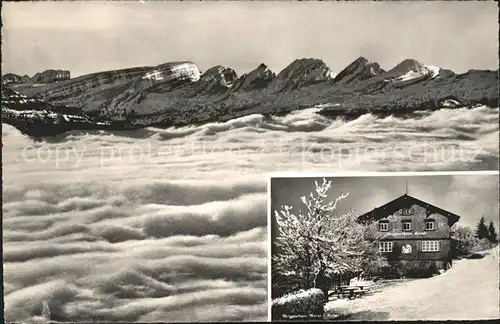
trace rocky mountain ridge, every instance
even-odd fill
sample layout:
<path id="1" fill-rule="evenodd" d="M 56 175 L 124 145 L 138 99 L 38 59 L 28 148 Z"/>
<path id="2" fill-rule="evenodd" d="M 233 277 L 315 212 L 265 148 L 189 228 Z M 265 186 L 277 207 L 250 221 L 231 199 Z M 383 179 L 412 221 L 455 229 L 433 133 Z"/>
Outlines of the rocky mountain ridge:
<path id="1" fill-rule="evenodd" d="M 30 78 L 27 74 L 23 76 L 12 73 L 9 73 L 2 76 L 2 85 L 25 84 L 32 84 L 49 83 L 67 80 L 71 79 L 70 78 L 70 71 L 66 70 L 58 70 L 50 69 L 42 72 L 38 72 Z"/>
<path id="2" fill-rule="evenodd" d="M 276 75 L 263 63 L 250 72 L 240 76 L 231 68 L 217 65 L 202 73 L 193 62 L 173 62 L 151 67 L 140 67 L 95 73 L 57 82 L 51 82 L 33 86 L 29 83 L 5 84 L 6 92 L 2 89 L 2 116 L 5 122 L 18 125 L 23 123 L 23 117 L 13 114 L 12 110 L 35 111 L 37 115 L 44 115 L 44 129 L 54 129 L 46 112 L 83 117 L 90 124 L 99 122 L 94 128 L 102 128 L 111 125 L 128 129 L 149 126 L 177 126 L 227 120 L 255 113 L 266 114 L 285 114 L 294 110 L 316 106 L 322 108 L 319 114 L 334 117 L 354 118 L 368 112 L 382 116 L 394 114 L 399 115 L 411 114 L 415 111 L 445 108 L 468 107 L 479 104 L 498 107 L 498 71 L 474 70 L 461 74 L 410 59 L 405 60 L 388 71 L 381 68 L 379 64 L 360 57 L 336 74 L 320 59 L 297 59 Z M 66 129 L 75 129 L 75 124 L 60 117 L 58 126 L 56 133 Z"/>

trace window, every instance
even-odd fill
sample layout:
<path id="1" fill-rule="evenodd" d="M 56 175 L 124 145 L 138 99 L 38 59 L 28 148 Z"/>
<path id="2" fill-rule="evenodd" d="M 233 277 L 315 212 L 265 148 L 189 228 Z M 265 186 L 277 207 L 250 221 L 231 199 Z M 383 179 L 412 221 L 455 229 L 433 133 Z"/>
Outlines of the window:
<path id="1" fill-rule="evenodd" d="M 379 230 L 382 231 L 388 231 L 388 225 L 390 225 L 386 222 L 383 222 L 379 223 Z"/>
<path id="2" fill-rule="evenodd" d="M 402 230 L 405 231 L 411 231 L 411 222 L 409 221 L 403 221 L 402 224 Z"/>
<path id="3" fill-rule="evenodd" d="M 439 241 L 422 241 L 422 252 L 435 252 L 439 251 Z"/>
<path id="4" fill-rule="evenodd" d="M 413 213 L 411 208 L 402 208 L 401 211 L 401 215 L 412 215 Z"/>
<path id="5" fill-rule="evenodd" d="M 379 252 L 392 252 L 393 248 L 393 243 L 391 242 L 379 242 Z"/>
<path id="6" fill-rule="evenodd" d="M 426 230 L 429 231 L 434 230 L 435 228 L 435 226 L 434 221 L 430 220 L 432 221 L 426 221 Z"/>

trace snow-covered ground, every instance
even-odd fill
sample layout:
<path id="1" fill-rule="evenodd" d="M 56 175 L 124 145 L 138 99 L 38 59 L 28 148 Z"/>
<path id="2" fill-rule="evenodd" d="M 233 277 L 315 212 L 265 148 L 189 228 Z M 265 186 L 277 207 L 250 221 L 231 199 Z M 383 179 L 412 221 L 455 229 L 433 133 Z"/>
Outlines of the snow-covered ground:
<path id="1" fill-rule="evenodd" d="M 443 107 L 453 107 L 461 105 L 459 104 L 461 103 L 457 101 L 452 99 L 449 99 L 445 100 L 442 104 Z"/>
<path id="2" fill-rule="evenodd" d="M 350 320 L 454 320 L 477 319 L 499 319 L 499 250 L 497 246 L 482 259 L 465 259 L 456 261 L 451 269 L 443 274 L 432 278 L 415 280 L 396 284 L 372 295 L 352 300 L 340 299 L 329 302 L 325 306 L 327 314 L 344 316 Z"/>

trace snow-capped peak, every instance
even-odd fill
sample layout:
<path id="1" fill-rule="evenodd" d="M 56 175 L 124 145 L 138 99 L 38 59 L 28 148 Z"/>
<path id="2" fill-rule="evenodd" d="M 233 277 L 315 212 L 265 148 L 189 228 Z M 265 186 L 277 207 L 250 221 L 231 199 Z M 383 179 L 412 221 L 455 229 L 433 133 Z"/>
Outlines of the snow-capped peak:
<path id="1" fill-rule="evenodd" d="M 327 73 L 327 77 L 331 79 L 334 79 L 337 75 L 339 73 L 336 73 L 331 70 L 330 69 Z"/>
<path id="2" fill-rule="evenodd" d="M 406 73 L 402 75 L 395 79 L 395 81 L 403 82 L 426 76 L 432 79 L 438 76 L 440 71 L 440 68 L 435 66 L 429 65 L 422 65 L 422 66 L 414 68 L 410 70 Z"/>
<path id="3" fill-rule="evenodd" d="M 430 73 L 430 77 L 433 78 L 437 77 L 439 74 L 441 69 L 439 67 L 430 65 L 424 65 L 424 66 Z"/>
<path id="4" fill-rule="evenodd" d="M 188 62 L 186 63 L 176 64 L 165 68 L 161 66 L 145 74 L 141 79 L 157 80 L 155 81 L 165 80 L 169 80 L 177 78 L 187 78 L 194 82 L 199 80 L 201 75 L 199 69 L 192 63 Z"/>

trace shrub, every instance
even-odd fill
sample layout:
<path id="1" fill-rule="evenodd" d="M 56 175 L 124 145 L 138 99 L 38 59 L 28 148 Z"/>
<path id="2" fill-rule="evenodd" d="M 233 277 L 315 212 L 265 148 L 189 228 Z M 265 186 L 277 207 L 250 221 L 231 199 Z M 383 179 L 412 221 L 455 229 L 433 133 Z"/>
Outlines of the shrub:
<path id="1" fill-rule="evenodd" d="M 435 262 L 429 261 L 409 261 L 400 260 L 396 261 L 391 261 L 391 266 L 383 268 L 379 275 L 387 279 L 392 279 L 404 277 L 413 278 L 427 278 L 438 272 Z"/>
<path id="2" fill-rule="evenodd" d="M 273 320 L 282 319 L 286 318 L 287 316 L 307 317 L 322 316 L 324 312 L 324 303 L 325 303 L 323 291 L 316 288 L 306 290 L 300 290 L 273 300 L 272 305 L 272 316 Z"/>
<path id="3" fill-rule="evenodd" d="M 483 239 L 478 239 L 474 242 L 474 246 L 472 247 L 470 252 L 478 252 L 486 250 L 491 248 L 492 246 L 491 242 L 486 238 L 481 238 Z"/>
<path id="4" fill-rule="evenodd" d="M 466 226 L 457 226 L 453 233 L 452 237 L 454 241 L 453 257 L 462 256 L 474 252 L 475 247 L 478 243 L 478 239 L 476 238 L 472 229 Z"/>
<path id="5" fill-rule="evenodd" d="M 432 277 L 432 275 L 438 273 L 437 267 L 435 263 L 435 262 L 434 262 L 419 261 L 411 263 L 405 264 L 405 268 L 404 275 L 411 278 L 425 278 Z"/>
<path id="6" fill-rule="evenodd" d="M 486 238 L 479 239 L 469 227 L 464 226 L 460 226 L 455 229 L 453 235 L 454 243 L 453 256 L 454 258 L 467 255 L 477 252 L 486 250 L 492 247 L 491 241 Z"/>

